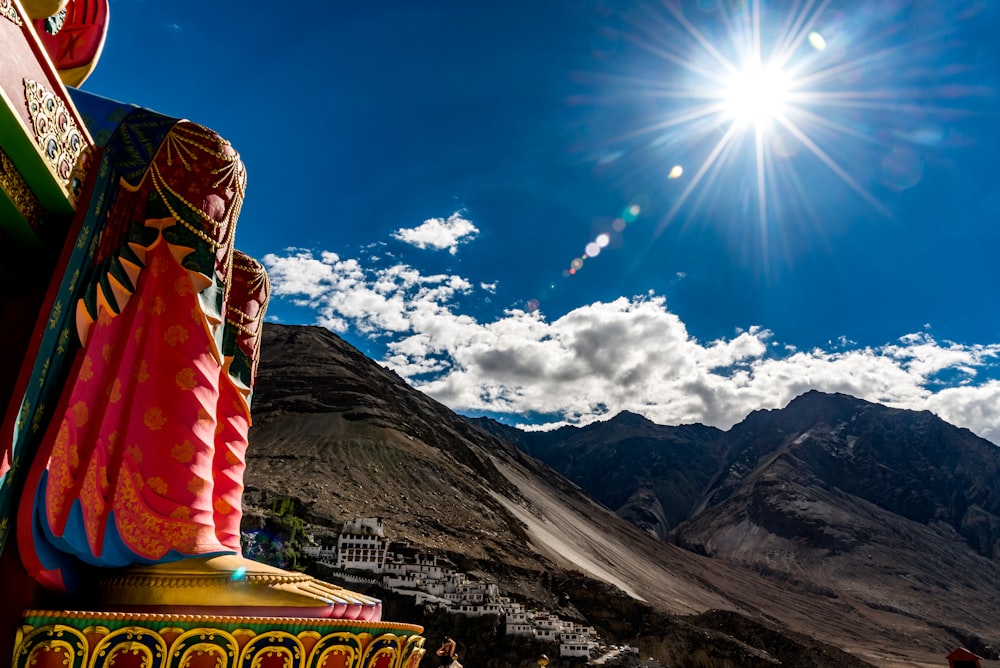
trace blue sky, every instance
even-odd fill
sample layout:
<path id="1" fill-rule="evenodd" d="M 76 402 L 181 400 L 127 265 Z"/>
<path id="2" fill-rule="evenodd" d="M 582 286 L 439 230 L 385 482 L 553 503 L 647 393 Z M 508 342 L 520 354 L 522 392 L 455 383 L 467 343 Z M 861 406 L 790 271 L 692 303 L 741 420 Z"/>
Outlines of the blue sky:
<path id="1" fill-rule="evenodd" d="M 1000 444 L 1000 227 L 1000 190 L 996 184 L 1000 6 L 977 0 L 604 1 L 600 0 L 370 2 L 335 0 L 307 13 L 286 12 L 272 2 L 111 0 L 110 40 L 86 90 L 200 122 L 231 140 L 247 164 L 250 181 L 236 240 L 241 249 L 264 260 L 273 280 L 272 321 L 325 325 L 420 389 L 465 415 L 489 415 L 522 426 L 582 424 L 628 409 L 665 424 L 701 422 L 727 428 L 755 409 L 779 407 L 809 388 L 842 392 L 894 406 L 929 410 Z"/>

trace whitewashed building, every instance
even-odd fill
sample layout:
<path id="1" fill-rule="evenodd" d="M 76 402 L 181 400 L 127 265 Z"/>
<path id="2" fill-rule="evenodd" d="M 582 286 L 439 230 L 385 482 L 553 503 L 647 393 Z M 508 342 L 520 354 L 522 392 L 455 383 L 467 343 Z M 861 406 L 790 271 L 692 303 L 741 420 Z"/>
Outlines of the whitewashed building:
<path id="1" fill-rule="evenodd" d="M 560 657 L 589 657 L 591 649 L 597 644 L 594 640 L 595 634 L 593 628 L 572 624 L 569 628 L 560 633 Z"/>
<path id="2" fill-rule="evenodd" d="M 544 611 L 540 611 L 534 614 L 533 627 L 533 635 L 536 640 L 542 642 L 555 642 L 562 631 L 562 621 L 556 616 Z"/>
<path id="3" fill-rule="evenodd" d="M 384 535 L 382 518 L 358 518 L 345 523 L 337 539 L 337 550 L 334 565 L 339 568 L 362 570 L 378 573 L 383 571 L 387 548 L 387 542 Z"/>
<path id="4" fill-rule="evenodd" d="M 456 572 L 449 561 L 436 555 L 422 552 L 404 543 L 393 542 L 388 545 L 383 563 L 383 574 L 394 576 L 418 574 L 422 576 L 428 581 L 434 581 L 441 580 Z"/>
<path id="5" fill-rule="evenodd" d="M 391 589 L 405 589 L 425 591 L 431 595 L 440 596 L 434 592 L 429 591 L 428 580 L 420 574 L 408 573 L 402 573 L 384 574 L 382 580 L 383 585 Z"/>
<path id="6" fill-rule="evenodd" d="M 512 602 L 508 600 L 504 605 L 505 612 L 506 634 L 511 635 L 525 637 L 529 637 L 533 636 L 533 624 L 529 621 L 527 612 L 523 604 Z"/>
<path id="7" fill-rule="evenodd" d="M 320 561 L 328 562 L 332 563 L 336 561 L 337 549 L 336 543 L 321 544 L 317 543 L 311 543 L 303 547 L 303 552 L 308 556 Z"/>
<path id="8" fill-rule="evenodd" d="M 572 641 L 566 641 L 560 640 L 560 657 L 578 657 L 589 658 L 590 652 L 590 644 L 586 642 Z"/>

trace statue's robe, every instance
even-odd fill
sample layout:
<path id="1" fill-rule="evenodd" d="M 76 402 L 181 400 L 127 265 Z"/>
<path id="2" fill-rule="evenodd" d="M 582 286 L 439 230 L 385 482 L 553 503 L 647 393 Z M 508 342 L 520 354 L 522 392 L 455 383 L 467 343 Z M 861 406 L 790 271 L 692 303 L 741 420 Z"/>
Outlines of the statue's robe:
<path id="1" fill-rule="evenodd" d="M 77 269 L 73 318 L 80 348 L 73 354 L 53 414 L 42 435 L 27 478 L 17 521 L 19 551 L 31 575 L 50 588 L 67 589 L 76 564 L 110 567 L 166 562 L 193 556 L 239 553 L 240 502 L 254 367 L 267 294 L 266 276 L 259 264 L 233 249 L 233 233 L 245 186 L 245 171 L 237 153 L 225 140 L 201 126 L 133 108 L 115 125 L 124 108 L 94 103 L 102 112 L 92 123 L 95 137 L 106 141 L 81 243 L 89 244 L 89 259 Z"/>

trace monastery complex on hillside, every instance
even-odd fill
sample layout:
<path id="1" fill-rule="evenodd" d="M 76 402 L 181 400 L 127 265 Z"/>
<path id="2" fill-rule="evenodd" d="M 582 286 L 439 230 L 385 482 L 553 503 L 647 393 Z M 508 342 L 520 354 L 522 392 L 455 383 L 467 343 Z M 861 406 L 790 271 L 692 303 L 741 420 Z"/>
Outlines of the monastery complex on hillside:
<path id="1" fill-rule="evenodd" d="M 415 597 L 417 602 L 435 604 L 453 613 L 469 616 L 501 615 L 505 617 L 507 634 L 531 638 L 539 642 L 559 644 L 561 657 L 575 657 L 588 658 L 601 645 L 594 628 L 563 620 L 549 612 L 530 610 L 502 595 L 496 584 L 471 580 L 445 558 L 424 552 L 406 543 L 387 541 L 382 518 L 360 518 L 345 522 L 334 543 L 326 544 L 313 543 L 304 547 L 304 552 L 324 565 L 341 570 L 376 574 L 375 582 L 396 593 Z"/>

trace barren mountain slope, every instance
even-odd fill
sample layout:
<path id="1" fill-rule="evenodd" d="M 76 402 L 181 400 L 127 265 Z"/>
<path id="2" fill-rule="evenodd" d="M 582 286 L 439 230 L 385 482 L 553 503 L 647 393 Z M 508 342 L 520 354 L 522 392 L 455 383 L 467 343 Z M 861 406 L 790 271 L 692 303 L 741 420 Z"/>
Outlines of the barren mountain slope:
<path id="1" fill-rule="evenodd" d="M 605 422 L 595 423 L 581 428 L 569 426 L 550 432 L 523 432 L 486 418 L 472 420 L 477 426 L 514 443 L 583 488 L 589 494 L 627 520 L 663 540 L 675 526 L 690 517 L 707 484 L 722 467 L 721 430 L 697 424 L 673 427 L 658 425 L 639 415 L 624 412 Z"/>
<path id="2" fill-rule="evenodd" d="M 1000 565 L 993 556 L 997 555 L 1000 453 L 995 446 L 930 414 L 897 410 L 845 396 L 810 392 L 780 411 L 762 411 L 752 415 L 726 435 L 729 463 L 705 499 L 702 512 L 674 532 L 678 542 L 697 551 L 783 579 L 791 579 L 835 594 L 856 597 L 872 608 L 891 610 L 954 631 L 955 636 L 983 655 L 996 657 L 1000 644 Z"/>
<path id="3" fill-rule="evenodd" d="M 288 496 L 304 502 L 312 518 L 339 521 L 360 515 L 388 517 L 393 536 L 477 562 L 485 570 L 543 573 L 557 561 L 631 591 L 649 589 L 644 582 L 628 584 L 618 576 L 620 552 L 601 555 L 598 546 L 610 540 L 616 550 L 645 551 L 646 537 L 585 495 L 581 490 L 509 444 L 479 430 L 438 403 L 422 395 L 324 329 L 268 325 L 254 408 L 254 425 L 247 478 L 248 498 L 251 502 L 265 491 L 269 497 Z M 652 592 L 668 594 L 670 612 L 690 613 L 727 605 L 727 600 L 694 581 L 678 581 L 669 571 L 653 565 L 658 574 Z M 671 546 L 664 546 L 687 560 L 692 555 Z M 648 558 L 642 557 L 641 566 L 651 567 Z M 547 533 L 536 529 L 547 525 L 553 528 Z"/>

